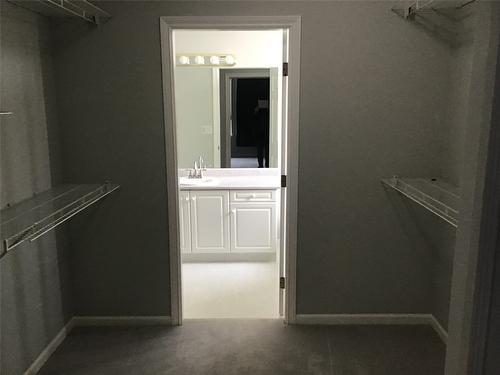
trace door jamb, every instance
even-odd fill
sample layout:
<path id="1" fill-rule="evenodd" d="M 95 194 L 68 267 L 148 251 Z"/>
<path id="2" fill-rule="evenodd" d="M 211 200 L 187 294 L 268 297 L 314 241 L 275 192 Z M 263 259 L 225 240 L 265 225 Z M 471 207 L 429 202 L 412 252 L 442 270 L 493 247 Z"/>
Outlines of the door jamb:
<path id="1" fill-rule="evenodd" d="M 167 187 L 168 221 L 170 273 L 171 315 L 172 325 L 182 325 L 181 256 L 180 252 L 179 223 L 178 174 L 177 163 L 174 89 L 174 71 L 172 66 L 173 44 L 173 30 L 178 29 L 260 30 L 281 29 L 288 29 L 288 42 L 289 46 L 288 59 L 289 66 L 288 77 L 288 104 L 286 110 L 287 130 L 286 145 L 288 152 L 285 169 L 287 175 L 286 216 L 286 250 L 285 314 L 284 319 L 286 323 L 294 323 L 296 319 L 296 280 L 297 234 L 298 180 L 298 162 L 300 62 L 301 16 L 182 16 L 178 17 L 160 17 L 164 115 Z"/>

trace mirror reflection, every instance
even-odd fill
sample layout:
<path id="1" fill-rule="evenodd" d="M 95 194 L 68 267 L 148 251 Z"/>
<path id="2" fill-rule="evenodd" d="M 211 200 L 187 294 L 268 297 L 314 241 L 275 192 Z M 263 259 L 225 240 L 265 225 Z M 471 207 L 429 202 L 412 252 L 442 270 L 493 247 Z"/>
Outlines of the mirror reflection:
<path id="1" fill-rule="evenodd" d="M 254 36 L 258 57 L 247 47 L 245 53 L 238 53 L 236 44 L 222 38 L 225 32 L 220 32 L 219 48 L 229 50 L 232 54 L 196 54 L 193 41 L 196 31 L 181 31 L 176 36 L 176 50 L 174 77 L 175 81 L 175 100 L 178 168 L 193 168 L 194 161 L 206 168 L 279 168 L 281 103 L 279 94 L 281 90 L 281 51 L 266 50 L 266 41 L 271 36 L 278 40 L 283 37 L 278 31 L 258 32 Z M 225 42 L 225 47 L 220 47 Z"/>

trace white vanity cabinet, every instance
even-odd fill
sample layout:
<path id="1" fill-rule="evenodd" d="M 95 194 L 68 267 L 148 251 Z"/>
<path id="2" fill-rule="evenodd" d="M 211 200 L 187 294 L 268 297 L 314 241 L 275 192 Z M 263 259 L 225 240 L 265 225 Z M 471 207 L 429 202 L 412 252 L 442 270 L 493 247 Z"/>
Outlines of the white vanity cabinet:
<path id="1" fill-rule="evenodd" d="M 255 191 L 247 190 L 182 190 L 179 195 L 180 201 L 179 211 L 180 219 L 180 244 L 182 253 L 260 253 L 276 251 L 277 223 L 276 190 L 259 190 Z"/>
<path id="2" fill-rule="evenodd" d="M 191 229 L 190 198 L 190 191 L 180 191 L 179 196 L 179 215 L 180 237 L 180 247 L 182 253 L 191 253 Z"/>
<path id="3" fill-rule="evenodd" d="M 231 191 L 231 252 L 270 252 L 275 251 L 276 235 L 276 212 L 275 191 Z"/>
<path id="4" fill-rule="evenodd" d="M 190 190 L 190 197 L 191 229 L 191 251 L 194 253 L 221 253 L 230 251 L 229 216 L 229 191 L 225 190 L 210 190 L 196 191 Z"/>

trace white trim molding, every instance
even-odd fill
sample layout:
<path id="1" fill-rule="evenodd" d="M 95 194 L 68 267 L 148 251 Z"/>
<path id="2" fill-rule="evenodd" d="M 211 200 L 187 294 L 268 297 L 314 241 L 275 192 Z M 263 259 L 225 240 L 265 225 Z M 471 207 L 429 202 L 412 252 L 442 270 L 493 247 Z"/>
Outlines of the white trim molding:
<path id="1" fill-rule="evenodd" d="M 163 325 L 172 325 L 172 320 L 170 316 L 75 316 L 73 319 L 73 327 L 94 327 L 117 326 L 140 326 Z"/>
<path id="2" fill-rule="evenodd" d="M 170 263 L 171 311 L 172 325 L 182 325 L 182 293 L 181 260 L 179 232 L 178 171 L 177 167 L 174 89 L 174 73 L 172 61 L 174 54 L 173 31 L 179 29 L 256 30 L 279 29 L 287 30 L 288 54 L 286 61 L 290 64 L 287 81 L 286 132 L 287 157 L 284 171 L 287 176 L 286 213 L 284 220 L 286 227 L 286 255 L 285 322 L 294 323 L 296 311 L 296 273 L 298 190 L 298 165 L 300 66 L 301 16 L 180 16 L 178 17 L 160 17 L 160 25 L 164 114 L 167 186 L 167 201 Z"/>
<path id="3" fill-rule="evenodd" d="M 431 326 L 438 335 L 442 341 L 446 344 L 448 335 L 446 331 L 432 314 L 297 314 L 295 323 L 306 325 L 427 325 Z"/>
<path id="4" fill-rule="evenodd" d="M 57 349 L 61 344 L 73 328 L 74 326 L 74 320 L 70 319 L 65 325 L 38 356 L 31 365 L 24 373 L 24 375 L 33 375 L 37 374 L 50 357 Z"/>
<path id="5" fill-rule="evenodd" d="M 439 336 L 444 343 L 447 344 L 448 340 L 448 333 L 435 317 L 436 316 L 431 315 L 431 319 L 430 323 L 433 328 L 435 331 Z"/>

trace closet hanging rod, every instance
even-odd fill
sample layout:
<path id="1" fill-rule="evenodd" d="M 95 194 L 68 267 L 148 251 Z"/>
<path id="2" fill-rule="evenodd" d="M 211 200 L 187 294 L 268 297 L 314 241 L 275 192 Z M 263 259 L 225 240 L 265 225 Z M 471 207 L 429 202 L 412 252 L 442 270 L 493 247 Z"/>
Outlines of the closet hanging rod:
<path id="1" fill-rule="evenodd" d="M 474 3 L 478 0 L 471 0 L 469 1 L 468 1 L 457 7 L 456 9 L 460 9 L 472 4 L 473 3 Z"/>
<path id="2" fill-rule="evenodd" d="M 456 188 L 437 179 L 433 178 L 403 178 L 396 176 L 390 179 L 383 179 L 381 183 L 395 190 L 407 198 L 418 204 L 455 227 L 458 227 L 458 208 L 459 196 L 456 192 Z"/>
<path id="3" fill-rule="evenodd" d="M 31 235 L 28 239 L 31 243 L 47 233 L 71 218 L 99 200 L 110 194 L 113 190 L 110 191 L 107 191 L 85 203 L 84 204 L 82 200 L 82 205 L 76 208 L 65 214 L 51 223 L 41 228 L 36 232 Z"/>
<path id="4" fill-rule="evenodd" d="M 46 191 L 13 206 L 8 207 L 1 211 L 2 220 L 1 228 L 3 247 L 0 251 L 0 258 L 22 243 L 28 241 L 32 242 L 54 229 L 74 216 L 118 189 L 119 185 L 108 183 L 103 184 L 75 185 L 62 185 Z"/>
<path id="5" fill-rule="evenodd" d="M 460 9 L 465 7 L 477 1 L 477 0 L 456 1 L 450 0 L 429 0 L 425 1 L 421 0 L 416 0 L 410 7 L 415 7 L 416 10 L 423 9 L 433 9 L 437 3 L 437 9 L 441 8 L 456 9 Z"/>
<path id="6" fill-rule="evenodd" d="M 422 11 L 437 11 L 446 9 L 455 10 L 457 11 L 466 7 L 476 2 L 477 0 L 456 1 L 448 0 L 417 0 L 408 5 L 409 6 L 397 7 L 395 6 L 391 8 L 393 12 L 406 19 L 413 19 L 415 15 Z"/>
<path id="7" fill-rule="evenodd" d="M 80 18 L 88 22 L 96 24 L 100 24 L 102 19 L 111 18 L 111 15 L 107 12 L 86 0 L 7 0 L 13 4 L 48 17 L 53 17 L 57 18 L 64 17 L 71 17 Z"/>

